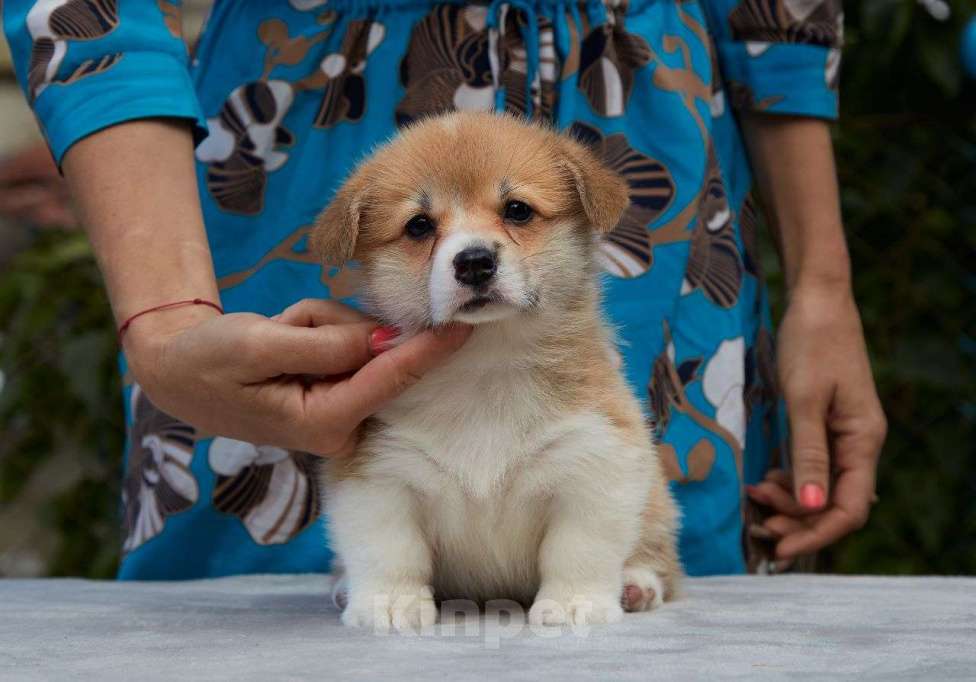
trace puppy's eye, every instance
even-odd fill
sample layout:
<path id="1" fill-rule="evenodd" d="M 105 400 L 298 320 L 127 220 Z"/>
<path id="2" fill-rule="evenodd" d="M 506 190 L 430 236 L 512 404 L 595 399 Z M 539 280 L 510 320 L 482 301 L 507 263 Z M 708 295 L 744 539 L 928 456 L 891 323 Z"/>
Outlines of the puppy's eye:
<path id="1" fill-rule="evenodd" d="M 431 218 L 425 215 L 421 214 L 410 219 L 406 225 L 405 230 L 408 236 L 414 239 L 421 239 L 429 235 L 434 231 L 436 226 Z"/>
<path id="2" fill-rule="evenodd" d="M 504 219 L 513 223 L 525 223 L 532 217 L 534 213 L 532 208 L 527 204 L 520 201 L 514 200 L 507 203 L 504 210 Z"/>

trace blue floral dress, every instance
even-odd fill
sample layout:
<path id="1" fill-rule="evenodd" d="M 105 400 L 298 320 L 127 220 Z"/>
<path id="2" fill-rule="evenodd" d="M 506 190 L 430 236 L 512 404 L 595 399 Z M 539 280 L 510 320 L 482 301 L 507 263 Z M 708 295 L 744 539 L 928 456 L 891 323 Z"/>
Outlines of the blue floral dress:
<path id="1" fill-rule="evenodd" d="M 184 117 L 196 130 L 197 181 L 225 309 L 272 314 L 305 297 L 331 297 L 354 303 L 357 267 L 323 268 L 306 248 L 310 225 L 347 173 L 373 147 L 419 116 L 458 108 L 503 110 L 550 122 L 576 136 L 625 177 L 631 188 L 631 207 L 601 245 L 607 315 L 620 329 L 626 376 L 660 436 L 660 449 L 684 516 L 679 551 L 689 574 L 739 573 L 758 566 L 762 557 L 742 538 L 748 514 L 741 489 L 783 458 L 783 437 L 766 300 L 756 250 L 756 210 L 747 198 L 752 182 L 735 114 L 744 110 L 831 118 L 835 116 L 842 19 L 839 0 L 498 0 L 483 3 L 434 0 L 218 0 L 192 57 L 180 36 L 180 4 L 165 0 L 6 0 L 2 14 L 18 77 L 58 162 L 75 141 L 101 128 L 140 117 Z M 123 578 L 186 578 L 250 572 L 325 571 L 331 557 L 311 455 L 204 434 L 161 412 L 127 377 L 125 389 L 128 442 L 123 480 Z"/>

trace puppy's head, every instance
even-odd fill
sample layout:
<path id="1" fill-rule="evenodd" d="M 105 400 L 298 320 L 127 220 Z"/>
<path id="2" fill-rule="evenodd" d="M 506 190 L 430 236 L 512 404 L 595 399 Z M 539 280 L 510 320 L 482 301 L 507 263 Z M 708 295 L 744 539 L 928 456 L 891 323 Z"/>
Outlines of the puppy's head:
<path id="1" fill-rule="evenodd" d="M 425 120 L 410 127 L 359 166 L 318 219 L 312 244 L 326 263 L 340 264 L 354 257 L 363 264 L 365 301 L 383 321 L 413 330 L 454 321 L 485 323 L 521 314 L 564 310 L 592 290 L 591 249 L 595 234 L 612 230 L 628 203 L 628 187 L 621 178 L 604 167 L 581 145 L 548 129 L 504 115 L 457 113 Z"/>

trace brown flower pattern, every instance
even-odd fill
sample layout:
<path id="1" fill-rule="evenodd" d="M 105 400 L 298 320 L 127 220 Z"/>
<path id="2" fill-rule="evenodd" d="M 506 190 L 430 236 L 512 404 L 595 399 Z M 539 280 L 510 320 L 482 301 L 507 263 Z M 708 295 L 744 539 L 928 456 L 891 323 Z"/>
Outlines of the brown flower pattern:
<path id="1" fill-rule="evenodd" d="M 604 137 L 598 129 L 577 121 L 568 133 L 591 149 L 608 167 L 621 175 L 629 185 L 631 203 L 615 228 L 601 239 L 599 258 L 604 270 L 613 275 L 625 278 L 635 277 L 645 273 L 651 268 L 653 260 L 652 244 L 649 234 L 649 225 L 668 209 L 675 196 L 675 182 L 667 168 L 660 162 L 632 148 L 624 135 L 619 133 Z"/>
<path id="2" fill-rule="evenodd" d="M 743 273 L 742 259 L 735 237 L 732 211 L 714 149 L 710 149 L 705 182 L 701 196 L 697 223 L 693 233 L 682 293 L 687 294 L 699 289 L 709 301 L 724 308 L 731 308 L 738 299 Z"/>
<path id="3" fill-rule="evenodd" d="M 208 137 L 197 147 L 196 158 L 206 164 L 206 185 L 209 193 L 221 209 L 231 213 L 254 215 L 261 213 L 269 174 L 281 168 L 289 159 L 288 150 L 294 145 L 295 137 L 282 123 L 300 92 L 321 90 L 323 95 L 313 126 L 326 129 L 344 121 L 357 122 L 364 114 L 366 105 L 364 72 L 367 58 L 385 37 L 385 26 L 372 20 L 353 21 L 348 24 L 339 51 L 325 55 L 310 74 L 293 82 L 269 77 L 276 66 L 295 66 L 305 59 L 313 47 L 330 36 L 336 18 L 335 13 L 325 12 L 317 19 L 322 29 L 313 35 L 289 35 L 287 24 L 279 19 L 268 19 L 259 25 L 258 36 L 265 48 L 264 71 L 260 79 L 237 87 L 229 95 L 217 116 L 208 120 Z"/>
<path id="4" fill-rule="evenodd" d="M 168 517 L 188 509 L 197 501 L 199 493 L 198 484 L 190 468 L 197 436 L 193 427 L 162 412 L 152 404 L 137 384 L 132 385 L 130 397 L 131 414 L 133 422 L 130 432 L 129 450 L 122 491 L 123 511 L 123 552 L 130 552 L 161 533 Z"/>
<path id="5" fill-rule="evenodd" d="M 812 44 L 838 48 L 843 40 L 843 17 L 842 0 L 742 0 L 729 15 L 729 22 L 734 40 L 745 41 Z"/>
<path id="6" fill-rule="evenodd" d="M 116 53 L 83 62 L 69 75 L 58 79 L 57 73 L 67 53 L 68 41 L 89 41 L 103 37 L 115 30 L 119 23 L 118 0 L 63 0 L 59 2 L 35 3 L 26 17 L 32 40 L 32 50 L 28 67 L 28 96 L 32 103 L 51 83 L 69 84 L 85 77 L 106 71 L 122 58 L 122 54 Z"/>
<path id="7" fill-rule="evenodd" d="M 407 91 L 395 110 L 397 125 L 404 125 L 422 116 L 441 114 L 455 109 L 470 110 L 490 110 L 494 103 L 494 88 L 487 23 L 487 8 L 474 6 L 439 5 L 419 22 L 412 32 L 406 53 L 400 64 L 400 81 Z"/>
<path id="8" fill-rule="evenodd" d="M 633 89 L 636 71 L 650 63 L 652 54 L 650 47 L 644 38 L 626 31 L 625 26 L 626 2 L 607 8 L 607 21 L 588 30 L 580 43 L 578 65 L 578 88 L 584 93 L 595 112 L 604 117 L 622 116 Z"/>
<path id="9" fill-rule="evenodd" d="M 216 509 L 239 518 L 253 541 L 260 545 L 282 544 L 287 542 L 314 522 L 319 513 L 319 494 L 316 458 L 308 453 L 294 452 L 271 446 L 256 446 L 250 443 L 217 436 L 211 443 L 208 455 L 210 467 L 217 475 L 213 493 L 213 504 Z"/>
<path id="10" fill-rule="evenodd" d="M 292 85 L 282 80 L 261 81 L 244 84 L 234 89 L 216 118 L 208 120 L 209 135 L 197 149 L 197 159 L 207 163 L 206 186 L 212 198 L 225 211 L 247 215 L 259 214 L 263 208 L 268 173 L 278 169 L 287 161 L 287 155 L 284 150 L 292 146 L 295 137 L 280 123 L 295 99 Z"/>
<path id="11" fill-rule="evenodd" d="M 366 86 L 363 74 L 368 56 L 374 51 L 384 37 L 385 30 L 382 24 L 369 20 L 349 22 L 339 52 L 327 55 L 320 65 L 320 71 L 324 77 L 322 86 L 324 90 L 320 106 L 315 118 L 314 125 L 319 128 L 329 128 L 343 121 L 355 122 L 361 119 L 366 110 Z M 311 80 L 307 79 L 306 87 L 314 87 Z"/>

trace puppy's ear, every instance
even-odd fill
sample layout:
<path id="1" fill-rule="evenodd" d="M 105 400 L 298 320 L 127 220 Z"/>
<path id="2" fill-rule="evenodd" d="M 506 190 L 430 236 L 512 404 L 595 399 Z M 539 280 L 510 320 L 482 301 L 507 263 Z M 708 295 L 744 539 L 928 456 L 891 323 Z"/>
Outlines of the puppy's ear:
<path id="1" fill-rule="evenodd" d="M 628 185 L 622 177 L 605 166 L 587 149 L 576 141 L 564 137 L 559 140 L 564 165 L 572 177 L 583 211 L 593 228 L 600 233 L 610 232 L 617 224 L 630 202 Z"/>
<path id="2" fill-rule="evenodd" d="M 316 220 L 310 240 L 312 250 L 326 265 L 341 265 L 354 257 L 359 234 L 362 209 L 368 184 L 365 172 L 361 169 L 351 176 L 340 188 L 329 205 L 320 214 Z"/>

